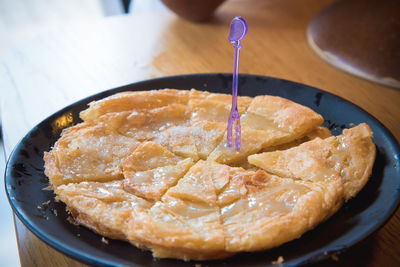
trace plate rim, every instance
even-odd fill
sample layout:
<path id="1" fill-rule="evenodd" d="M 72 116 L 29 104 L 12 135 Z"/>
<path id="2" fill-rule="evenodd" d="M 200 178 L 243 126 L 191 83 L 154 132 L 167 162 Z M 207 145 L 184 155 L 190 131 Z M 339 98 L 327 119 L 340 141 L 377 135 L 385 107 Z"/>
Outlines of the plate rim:
<path id="1" fill-rule="evenodd" d="M 11 193 L 8 187 L 9 172 L 11 168 L 10 163 L 23 143 L 39 126 L 56 117 L 75 106 L 85 102 L 89 103 L 119 92 L 128 91 L 130 87 L 136 86 L 147 83 L 153 83 L 159 81 L 181 79 L 193 77 L 207 77 L 220 75 L 225 76 L 232 76 L 232 73 L 196 73 L 194 74 L 185 74 L 165 76 L 137 81 L 101 91 L 78 100 L 60 109 L 48 116 L 37 124 L 24 135 L 17 143 L 8 157 L 4 174 L 4 186 L 9 203 L 14 213 L 23 224 L 37 237 L 45 243 L 63 254 L 81 262 L 92 265 L 101 266 L 116 266 L 117 263 L 103 259 L 87 257 L 83 254 L 72 247 L 62 243 L 61 244 L 52 237 L 44 234 L 27 221 L 23 215 L 15 205 L 14 201 L 11 198 Z M 370 228 L 343 248 L 334 249 L 329 251 L 321 251 L 321 248 L 291 260 L 283 262 L 283 266 L 290 265 L 308 264 L 322 261 L 334 254 L 339 254 L 349 249 L 372 235 L 384 226 L 391 218 L 400 206 L 400 192 L 398 189 L 396 200 L 392 204 L 381 221 Z M 391 146 L 396 153 L 400 155 L 400 144 L 386 126 L 366 110 L 346 99 L 330 92 L 302 83 L 276 77 L 254 74 L 248 74 L 239 74 L 239 79 L 242 77 L 253 78 L 272 79 L 307 87 L 317 92 L 321 92 L 353 106 L 358 111 L 365 114 L 375 123 L 379 126 L 389 141 Z M 187 263 L 193 263 L 198 261 L 190 261 Z M 395 159 L 400 163 L 400 158 Z"/>

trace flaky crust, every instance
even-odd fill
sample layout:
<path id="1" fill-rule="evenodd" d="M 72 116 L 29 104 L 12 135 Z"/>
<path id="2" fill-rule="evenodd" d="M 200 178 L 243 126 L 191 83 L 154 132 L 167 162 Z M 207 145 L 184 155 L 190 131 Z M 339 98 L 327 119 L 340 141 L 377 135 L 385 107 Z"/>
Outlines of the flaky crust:
<path id="1" fill-rule="evenodd" d="M 45 173 L 50 179 L 50 183 L 56 186 L 73 182 L 90 181 L 99 181 L 103 182 L 121 179 L 123 178 L 120 166 L 124 158 L 128 156 L 140 143 L 134 138 L 122 135 L 107 129 L 107 127 L 101 124 L 93 126 L 86 123 L 82 123 L 64 130 L 61 135 L 61 137 L 56 143 L 50 152 L 46 152 L 44 156 L 45 166 Z"/>
<path id="2" fill-rule="evenodd" d="M 44 154 L 45 172 L 59 200 L 64 202 L 76 222 L 106 237 L 128 241 L 140 249 L 151 250 L 155 257 L 203 260 L 226 258 L 240 252 L 270 249 L 297 238 L 334 214 L 344 202 L 358 193 L 369 179 L 375 157 L 375 146 L 372 142 L 372 132 L 366 123 L 343 131 L 342 135 L 334 137 L 327 128 L 320 126 L 323 121 L 321 116 L 310 109 L 283 98 L 273 96 L 239 97 L 238 107 L 242 123 L 242 146 L 239 152 L 226 146 L 226 120 L 230 110 L 231 96 L 206 92 L 167 89 L 147 91 L 120 93 L 92 103 L 80 115 L 84 122 L 64 130 L 61 137 L 50 151 Z"/>
<path id="3" fill-rule="evenodd" d="M 373 134 L 370 128 L 367 124 L 363 123 L 353 128 L 344 130 L 342 135 L 322 139 L 318 137 L 313 140 L 287 150 L 268 152 L 249 156 L 249 162 L 271 173 L 285 177 L 297 179 L 312 180 L 317 181 L 323 179 L 328 179 L 333 176 L 341 176 L 345 189 L 345 199 L 348 200 L 353 197 L 363 188 L 371 174 L 376 154 L 376 148 L 372 141 Z"/>
<path id="4" fill-rule="evenodd" d="M 98 101 L 91 102 L 88 109 L 81 112 L 80 117 L 87 122 L 94 123 L 101 116 L 105 114 L 115 112 L 148 110 L 165 106 L 172 104 L 181 104 L 186 105 L 189 99 L 188 91 L 169 89 L 163 90 L 142 91 L 132 92 L 124 92 L 116 94 Z"/>
<path id="5" fill-rule="evenodd" d="M 373 133 L 369 126 L 364 123 L 350 129 L 344 129 L 343 134 L 337 137 L 332 137 L 326 140 L 335 144 L 339 143 L 337 150 L 337 155 L 336 162 L 343 162 L 343 166 L 340 169 L 341 174 L 345 188 L 345 198 L 347 200 L 355 196 L 365 185 L 371 175 L 376 155 L 376 146 L 372 141 Z"/>
<path id="6" fill-rule="evenodd" d="M 117 239 L 127 240 L 125 232 L 126 224 L 130 217 L 140 210 L 150 208 L 152 203 L 128 193 L 124 191 L 120 180 L 106 183 L 90 182 L 84 182 L 76 184 L 72 183 L 65 185 L 58 186 L 55 190 L 58 199 L 66 204 L 69 211 L 77 223 L 81 224 L 106 237 Z"/>

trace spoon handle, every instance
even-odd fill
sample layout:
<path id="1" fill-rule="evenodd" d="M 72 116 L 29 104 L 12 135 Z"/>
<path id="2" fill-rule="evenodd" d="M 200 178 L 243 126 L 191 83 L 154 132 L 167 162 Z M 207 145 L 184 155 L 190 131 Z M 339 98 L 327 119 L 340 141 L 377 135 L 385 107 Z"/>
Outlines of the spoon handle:
<path id="1" fill-rule="evenodd" d="M 240 17 L 235 17 L 232 21 L 230 26 L 230 30 L 228 38 L 231 43 L 233 44 L 234 50 L 233 79 L 232 84 L 232 105 L 230 113 L 228 120 L 227 135 L 227 143 L 228 147 L 232 147 L 232 132 L 233 124 L 235 124 L 235 145 L 236 151 L 240 151 L 241 141 L 241 132 L 240 117 L 237 106 L 238 88 L 239 59 L 241 46 L 239 41 L 247 34 L 247 25 L 244 19 Z"/>
<path id="2" fill-rule="evenodd" d="M 243 47 L 240 45 L 240 41 L 236 41 L 233 45 L 235 49 L 234 50 L 234 61 L 233 74 L 232 93 L 232 109 L 234 109 L 237 105 L 238 84 L 239 62 L 240 50 Z"/>

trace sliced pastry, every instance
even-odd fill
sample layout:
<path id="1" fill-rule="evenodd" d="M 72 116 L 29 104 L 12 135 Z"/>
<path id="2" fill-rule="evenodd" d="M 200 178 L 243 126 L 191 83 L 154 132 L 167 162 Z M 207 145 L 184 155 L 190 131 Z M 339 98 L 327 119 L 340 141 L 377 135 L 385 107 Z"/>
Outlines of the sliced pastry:
<path id="1" fill-rule="evenodd" d="M 317 138 L 287 150 L 271 152 L 267 152 L 255 155 L 251 155 L 248 159 L 250 163 L 271 173 L 286 177 L 315 181 L 328 179 L 333 175 L 340 175 L 343 181 L 346 199 L 347 200 L 356 195 L 366 183 L 372 171 L 372 167 L 375 159 L 376 148 L 371 139 L 373 134 L 368 125 L 363 123 L 353 128 L 344 130 L 342 135 L 329 137 L 325 139 Z"/>
<path id="2" fill-rule="evenodd" d="M 186 105 L 179 104 L 171 104 L 169 105 L 146 110 L 136 111 L 111 112 L 103 115 L 97 118 L 97 124 L 102 124 L 107 126 L 111 130 L 123 135 L 131 136 L 141 141 L 152 140 L 161 131 L 177 125 L 184 125 L 188 124 L 190 117 L 190 113 Z"/>
<path id="3" fill-rule="evenodd" d="M 232 101 L 231 95 L 223 94 L 218 94 L 212 93 L 202 98 L 190 98 L 189 103 L 189 107 L 192 111 L 192 115 L 191 120 L 194 121 L 205 120 L 215 122 L 220 122 L 225 124 L 227 120 L 230 113 Z M 245 113 L 251 102 L 253 98 L 247 97 L 238 97 L 238 110 L 240 115 Z"/>
<path id="4" fill-rule="evenodd" d="M 67 209 L 71 214 L 76 222 L 87 227 L 100 234 L 107 237 L 117 239 L 128 240 L 125 234 L 129 218 L 140 210 L 148 210 L 153 204 L 124 191 L 120 180 L 106 183 L 92 182 L 83 182 L 75 184 L 61 185 L 56 188 L 57 199 L 62 201 L 67 205 Z"/>
<path id="5" fill-rule="evenodd" d="M 226 125 L 222 123 L 207 121 L 196 121 L 187 126 L 184 125 L 171 127 L 161 132 L 155 137 L 155 141 L 166 147 L 174 153 L 183 157 L 189 157 L 195 160 L 202 159 L 206 159 L 218 144 L 222 138 L 226 129 Z"/>
<path id="6" fill-rule="evenodd" d="M 140 91 L 132 92 L 126 92 L 118 93 L 100 100 L 91 102 L 88 109 L 85 110 L 80 113 L 80 117 L 86 122 L 95 123 L 100 116 L 108 113 L 130 111 L 138 111 L 136 112 L 162 107 L 171 104 L 180 104 L 187 105 L 189 97 L 189 92 L 184 90 L 165 89 L 163 90 Z"/>
<path id="7" fill-rule="evenodd" d="M 125 240 L 142 249 L 151 250 L 155 257 L 189 260 L 208 260 L 225 258 L 240 252 L 248 252 L 269 249 L 298 238 L 331 216 L 346 201 L 357 194 L 365 184 L 371 174 L 376 152 L 371 130 L 366 123 L 343 131 L 342 135 L 332 137 L 329 130 L 321 125 L 323 118 L 310 109 L 280 97 L 272 96 L 238 97 L 238 108 L 241 118 L 241 149 L 237 152 L 234 147 L 227 147 L 226 126 L 231 107 L 231 95 L 192 90 L 188 91 L 167 89 L 120 93 L 92 103 L 80 115 L 84 122 L 64 130 L 52 149 L 44 154 L 45 170 L 58 200 L 63 201 L 77 223 L 85 226 L 106 237 Z"/>
<path id="8" fill-rule="evenodd" d="M 152 201 L 158 201 L 167 189 L 176 184 L 179 179 L 186 173 L 193 164 L 193 160 L 189 158 L 184 159 L 172 153 L 157 143 L 151 142 L 144 142 L 123 162 L 122 166 L 124 178 L 123 185 L 125 190 L 136 195 Z"/>
<path id="9" fill-rule="evenodd" d="M 322 126 L 318 126 L 313 130 L 300 138 L 290 142 L 274 146 L 268 147 L 262 150 L 261 152 L 269 152 L 279 150 L 285 150 L 294 147 L 298 146 L 303 143 L 307 142 L 314 139 L 318 137 L 319 138 L 324 139 L 333 136 L 328 128 Z"/>
<path id="10" fill-rule="evenodd" d="M 283 98 L 272 96 L 257 96 L 252 101 L 246 113 L 241 116 L 241 147 L 240 151 L 236 151 L 233 145 L 231 148 L 226 145 L 226 135 L 222 140 L 215 150 L 210 154 L 209 159 L 214 160 L 221 163 L 239 165 L 246 161 L 247 156 L 260 152 L 263 149 L 291 142 L 306 135 L 317 127 L 323 122 L 323 117 L 308 108 Z"/>
<path id="11" fill-rule="evenodd" d="M 120 166 L 122 162 L 140 143 L 135 138 L 122 135 L 110 130 L 103 124 L 89 125 L 86 123 L 82 123 L 64 130 L 60 138 L 56 143 L 50 152 L 46 152 L 44 156 L 45 164 L 45 173 L 49 178 L 52 185 L 56 186 L 73 182 L 75 183 L 85 181 L 100 181 L 102 182 L 121 179 L 123 178 Z"/>
<path id="12" fill-rule="evenodd" d="M 180 258 L 185 260 L 192 259 L 198 260 L 223 258 L 233 254 L 225 251 L 224 233 L 220 220 L 220 212 L 216 202 L 217 194 L 214 186 L 212 177 L 208 175 L 208 170 L 204 168 L 204 161 L 200 161 L 194 165 L 176 185 L 168 190 L 160 202 L 156 202 L 154 206 L 147 212 L 141 212 L 132 217 L 129 223 L 128 238 L 133 240 L 137 240 L 146 247 L 152 250 L 154 256 L 164 258 Z"/>
<path id="13" fill-rule="evenodd" d="M 229 193 L 235 192 L 241 197 L 235 201 L 220 207 L 225 237 L 225 249 L 231 252 L 264 250 L 278 246 L 284 243 L 300 237 L 305 232 L 312 229 L 320 223 L 330 217 L 343 204 L 343 188 L 339 177 L 328 182 L 322 183 L 313 183 L 277 177 L 260 171 L 232 177 L 227 189 Z M 221 195 L 226 194 L 222 191 Z"/>

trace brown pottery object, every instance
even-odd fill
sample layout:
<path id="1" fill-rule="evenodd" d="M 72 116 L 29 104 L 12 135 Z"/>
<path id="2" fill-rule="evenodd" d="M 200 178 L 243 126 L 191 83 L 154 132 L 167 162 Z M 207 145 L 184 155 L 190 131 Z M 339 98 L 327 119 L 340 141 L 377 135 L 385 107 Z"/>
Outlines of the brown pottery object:
<path id="1" fill-rule="evenodd" d="M 205 21 L 211 18 L 214 12 L 225 0 L 162 0 L 163 3 L 170 9 L 178 15 L 185 19 L 196 22 L 200 22 Z"/>
<path id="2" fill-rule="evenodd" d="M 331 64 L 343 70 L 371 81 L 400 89 L 400 0 L 341 0 L 328 7 L 317 14 L 311 22 L 307 31 L 307 36 L 310 46 L 318 55 Z"/>

